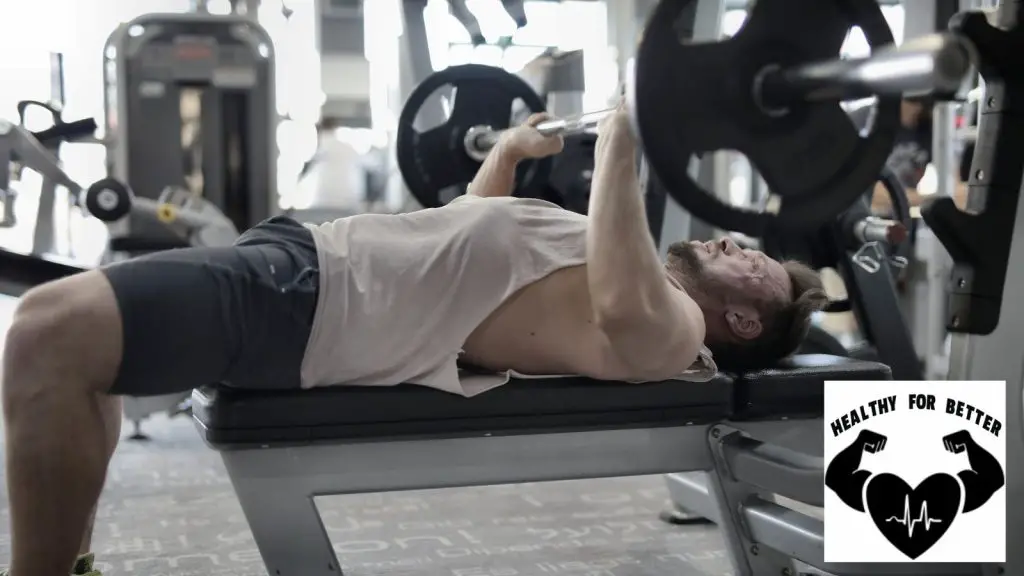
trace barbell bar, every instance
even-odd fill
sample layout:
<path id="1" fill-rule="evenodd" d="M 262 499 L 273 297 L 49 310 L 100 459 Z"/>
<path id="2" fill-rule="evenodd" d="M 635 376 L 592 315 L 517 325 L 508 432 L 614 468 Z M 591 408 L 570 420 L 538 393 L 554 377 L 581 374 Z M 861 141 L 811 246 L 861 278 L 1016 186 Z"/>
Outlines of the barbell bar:
<path id="1" fill-rule="evenodd" d="M 556 135 L 569 136 L 583 133 L 595 127 L 604 119 L 614 112 L 616 108 L 606 109 L 563 118 L 554 118 L 538 123 L 534 128 L 544 136 L 552 136 Z M 464 141 L 467 155 L 477 161 L 483 161 L 491 149 L 497 144 L 505 130 L 495 130 L 488 126 L 478 125 L 470 128 L 467 132 Z"/>
<path id="2" fill-rule="evenodd" d="M 855 59 L 823 61 L 786 68 L 766 66 L 756 78 L 752 89 L 755 100 L 769 113 L 784 113 L 792 102 L 836 101 L 858 99 L 878 95 L 911 95 L 919 93 L 953 93 L 959 89 L 970 67 L 969 53 L 963 40 L 951 34 L 931 34 L 907 42 L 901 45 L 882 49 L 867 57 Z M 617 109 L 610 108 L 565 118 L 555 118 L 538 123 L 534 128 L 544 136 L 579 134 L 595 127 Z M 480 125 L 469 128 L 464 139 L 467 155 L 477 161 L 483 161 L 491 149 L 497 144 L 505 130 L 495 130 L 488 126 Z"/>
<path id="3" fill-rule="evenodd" d="M 971 64 L 968 46 L 961 38 L 949 33 L 931 34 L 907 41 L 901 45 L 881 49 L 864 58 L 831 60 L 800 65 L 784 69 L 777 67 L 767 67 L 756 77 L 753 90 L 762 107 L 771 110 L 783 111 L 793 102 L 817 102 L 861 99 L 873 96 L 911 96 L 921 94 L 952 94 L 960 89 Z"/>

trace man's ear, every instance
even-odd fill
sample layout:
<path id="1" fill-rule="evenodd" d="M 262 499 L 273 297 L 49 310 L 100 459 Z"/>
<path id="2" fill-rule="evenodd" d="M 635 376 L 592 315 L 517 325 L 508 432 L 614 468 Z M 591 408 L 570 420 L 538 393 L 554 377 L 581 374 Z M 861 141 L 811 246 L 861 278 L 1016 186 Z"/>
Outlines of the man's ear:
<path id="1" fill-rule="evenodd" d="M 742 340 L 752 340 L 758 338 L 761 334 L 763 326 L 762 325 L 759 312 L 754 308 L 750 306 L 738 305 L 729 305 L 725 313 L 725 319 L 731 333 L 738 338 Z"/>

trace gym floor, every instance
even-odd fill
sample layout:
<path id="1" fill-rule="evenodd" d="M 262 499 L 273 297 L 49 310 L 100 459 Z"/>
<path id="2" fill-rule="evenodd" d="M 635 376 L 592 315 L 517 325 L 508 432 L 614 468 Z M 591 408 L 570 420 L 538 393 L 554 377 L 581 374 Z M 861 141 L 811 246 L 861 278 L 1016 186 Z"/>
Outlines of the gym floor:
<path id="1" fill-rule="evenodd" d="M 713 525 L 671 526 L 660 522 L 657 515 L 669 505 L 662 477 L 626 478 L 318 498 L 325 525 L 342 562 L 346 576 L 390 576 L 420 574 L 463 576 L 569 576 L 730 575 L 722 539 Z M 94 540 L 99 566 L 106 576 L 145 574 L 164 576 L 262 576 L 266 573 L 218 454 L 204 446 L 188 418 L 155 416 L 143 426 L 152 439 L 147 442 L 123 441 L 114 457 L 99 508 Z M 9 521 L 5 486 L 0 495 L 0 567 L 6 566 L 10 557 Z M 16 300 L 0 296 L 0 335 L 6 331 Z"/>

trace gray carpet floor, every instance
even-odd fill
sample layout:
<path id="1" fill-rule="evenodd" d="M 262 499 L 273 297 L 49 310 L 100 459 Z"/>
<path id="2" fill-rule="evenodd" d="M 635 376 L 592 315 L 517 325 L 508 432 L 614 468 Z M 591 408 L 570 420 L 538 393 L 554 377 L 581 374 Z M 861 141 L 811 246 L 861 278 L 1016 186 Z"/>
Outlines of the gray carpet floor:
<path id="1" fill-rule="evenodd" d="M 419 574 L 462 576 L 590 576 L 719 575 L 730 574 L 723 542 L 714 526 L 669 526 L 658 519 L 659 512 L 669 507 L 662 477 L 627 478 L 333 497 L 318 499 L 327 529 L 347 576 L 393 576 Z M 143 426 L 152 439 L 147 442 L 123 441 L 113 460 L 98 512 L 94 542 L 99 567 L 108 576 L 143 574 L 150 576 L 262 576 L 266 573 L 218 454 L 204 446 L 188 418 L 169 419 L 157 415 Z M 0 568 L 6 565 L 10 556 L 9 521 L 5 487 L 0 495 Z M 0 299 L 0 335 L 4 329 L 14 302 Z"/>

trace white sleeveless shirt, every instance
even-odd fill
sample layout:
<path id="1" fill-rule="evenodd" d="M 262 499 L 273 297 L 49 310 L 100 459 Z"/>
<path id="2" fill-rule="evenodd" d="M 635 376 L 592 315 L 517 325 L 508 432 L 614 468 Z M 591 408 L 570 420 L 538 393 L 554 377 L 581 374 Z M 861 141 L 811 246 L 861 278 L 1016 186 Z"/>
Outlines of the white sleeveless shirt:
<path id="1" fill-rule="evenodd" d="M 400 214 L 362 214 L 319 225 L 308 225 L 316 244 L 320 270 L 318 303 L 301 371 L 303 388 L 332 385 L 387 386 L 403 383 L 419 384 L 469 397 L 507 382 L 511 373 L 460 375 L 456 362 L 469 335 L 512 294 L 559 269 L 585 264 L 587 218 L 542 200 L 509 197 L 487 198 L 465 195 L 443 207 Z M 706 347 L 694 364 L 680 379 L 707 382 L 717 370 Z"/>

